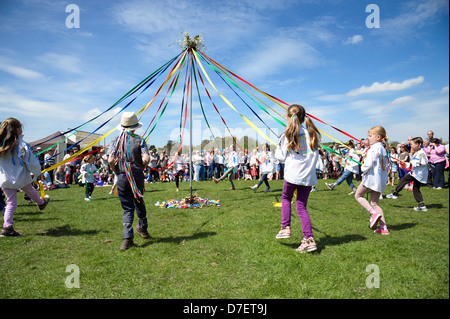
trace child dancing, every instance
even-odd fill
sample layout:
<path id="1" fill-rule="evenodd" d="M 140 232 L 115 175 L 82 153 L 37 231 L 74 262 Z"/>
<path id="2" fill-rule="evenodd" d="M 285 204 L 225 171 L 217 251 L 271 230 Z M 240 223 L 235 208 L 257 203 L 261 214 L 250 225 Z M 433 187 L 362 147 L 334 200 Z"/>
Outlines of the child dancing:
<path id="1" fill-rule="evenodd" d="M 229 190 L 235 190 L 235 187 L 233 181 L 233 177 L 234 175 L 237 171 L 239 164 L 238 155 L 234 150 L 234 149 L 233 145 L 230 145 L 229 150 L 230 148 L 230 151 L 228 155 L 227 170 L 219 179 L 213 178 L 213 180 L 216 184 L 221 181 L 228 177 L 229 181 L 230 181 L 231 187 Z"/>
<path id="2" fill-rule="evenodd" d="M 275 166 L 274 162 L 274 158 L 271 152 L 270 153 L 270 148 L 268 144 L 264 143 L 262 147 L 262 152 L 260 153 L 259 160 L 257 157 L 257 160 L 260 166 L 261 172 L 261 177 L 259 183 L 251 187 L 255 192 L 264 181 L 266 188 L 265 192 L 270 192 L 270 186 L 268 182 L 268 176 L 269 174 L 274 172 Z"/>
<path id="3" fill-rule="evenodd" d="M 22 125 L 20 121 L 14 118 L 8 118 L 0 124 L 0 186 L 6 196 L 6 205 L 4 209 L 4 222 L 0 237 L 12 236 L 14 238 L 22 235 L 13 229 L 13 215 L 17 207 L 17 189 L 19 188 L 25 192 L 37 205 L 39 210 L 43 210 L 47 205 L 50 199 L 47 194 L 43 200 L 38 194 L 31 184 L 35 180 L 41 175 L 41 165 L 31 148 L 22 138 Z"/>
<path id="4" fill-rule="evenodd" d="M 332 190 L 339 185 L 345 180 L 351 189 L 351 192 L 347 195 L 352 195 L 356 193 L 356 188 L 353 182 L 353 175 L 358 174 L 359 168 L 359 156 L 354 149 L 354 145 L 352 141 L 348 141 L 346 144 L 349 148 L 348 152 L 347 157 L 353 159 L 353 161 L 346 158 L 346 165 L 343 173 L 335 183 L 324 183 L 330 190 Z"/>
<path id="5" fill-rule="evenodd" d="M 185 168 L 186 164 L 183 159 L 181 153 L 181 151 L 179 151 L 177 157 L 175 161 L 175 172 L 176 172 L 174 176 L 176 184 L 176 190 L 178 193 L 179 189 L 179 181 L 182 180 L 183 176 L 185 172 Z"/>
<path id="6" fill-rule="evenodd" d="M 91 154 L 83 158 L 83 165 L 82 165 L 80 170 L 82 177 L 82 182 L 85 186 L 85 201 L 91 201 L 93 200 L 91 196 L 94 190 L 94 173 L 97 169 L 97 168 L 94 163 L 95 159 L 94 155 Z"/>
<path id="7" fill-rule="evenodd" d="M 393 193 L 387 195 L 385 198 L 396 199 L 400 191 L 409 183 L 413 182 L 413 194 L 415 199 L 418 204 L 418 207 L 414 207 L 414 210 L 419 211 L 427 211 L 426 205 L 425 205 L 422 194 L 420 190 L 421 184 L 426 184 L 428 177 L 428 159 L 426 154 L 422 147 L 423 141 L 421 137 L 416 137 L 411 140 L 411 150 L 413 154 L 410 159 L 410 163 L 404 163 L 411 167 L 411 169 L 408 174 L 403 177 L 399 182 L 396 188 L 391 192 Z"/>
<path id="8" fill-rule="evenodd" d="M 285 162 L 285 167 L 284 182 L 282 196 L 282 212 L 281 231 L 276 235 L 276 239 L 291 238 L 291 201 L 294 193 L 297 189 L 297 195 L 296 208 L 302 225 L 303 237 L 301 244 L 297 249 L 298 252 L 311 252 L 318 249 L 314 240 L 310 218 L 307 208 L 307 202 L 312 186 L 317 184 L 316 165 L 319 155 L 320 140 L 321 136 L 311 119 L 306 114 L 305 110 L 301 105 L 293 104 L 288 108 L 287 113 L 288 124 L 284 134 L 280 137 L 280 141 L 275 153 L 276 158 L 281 162 Z"/>
<path id="9" fill-rule="evenodd" d="M 381 143 L 386 139 L 386 132 L 384 128 L 380 126 L 376 126 L 369 129 L 367 141 L 370 147 L 363 159 L 363 163 L 361 167 L 362 175 L 362 181 L 356 191 L 355 198 L 360 205 L 371 214 L 369 226 L 371 229 L 375 229 L 379 221 L 380 225 L 374 232 L 375 233 L 385 235 L 389 235 L 389 231 L 386 225 L 385 217 L 383 211 L 378 203 L 380 196 L 384 191 L 386 186 L 389 170 L 389 158 L 385 147 L 387 147 Z M 370 204 L 363 196 L 370 191 Z"/>

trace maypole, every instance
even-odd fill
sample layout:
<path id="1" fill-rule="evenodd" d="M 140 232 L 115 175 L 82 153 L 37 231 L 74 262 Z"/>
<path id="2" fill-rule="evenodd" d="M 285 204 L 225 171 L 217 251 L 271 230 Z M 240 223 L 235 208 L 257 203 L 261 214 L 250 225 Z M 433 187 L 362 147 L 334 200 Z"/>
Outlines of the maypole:
<path id="1" fill-rule="evenodd" d="M 188 202 L 193 205 L 195 201 L 193 194 L 193 163 L 192 159 L 193 151 L 193 123 L 192 119 L 193 117 L 192 98 L 193 92 L 192 88 L 193 86 L 192 79 L 194 72 L 194 50 L 198 50 L 207 48 L 203 44 L 204 39 L 202 35 L 198 35 L 191 37 L 188 32 L 183 32 L 183 38 L 178 41 L 183 49 L 188 51 L 189 57 L 189 83 L 189 87 L 188 94 L 190 95 L 189 106 L 190 117 L 189 119 L 190 123 L 189 140 L 189 166 L 190 194 Z"/>
<path id="2" fill-rule="evenodd" d="M 193 144 L 192 136 L 193 130 L 192 123 L 192 84 L 191 82 L 190 89 L 190 93 L 189 91 L 190 97 L 190 142 L 189 146 L 190 166 L 189 172 L 190 176 L 190 203 L 192 203 L 194 199 L 193 198 L 192 189 L 193 181 L 192 183 L 193 175 L 193 164 L 192 160 Z M 189 54 L 190 62 L 192 62 L 192 49 L 189 49 Z M 189 76 L 191 80 L 192 78 L 192 68 L 190 68 L 190 74 Z"/>

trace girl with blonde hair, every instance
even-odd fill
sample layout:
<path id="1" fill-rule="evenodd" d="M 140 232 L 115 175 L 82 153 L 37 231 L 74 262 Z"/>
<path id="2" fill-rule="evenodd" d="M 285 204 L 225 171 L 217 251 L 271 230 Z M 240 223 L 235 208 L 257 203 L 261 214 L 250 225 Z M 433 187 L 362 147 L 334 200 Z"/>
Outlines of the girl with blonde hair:
<path id="1" fill-rule="evenodd" d="M 381 126 L 373 126 L 368 132 L 368 136 L 367 141 L 369 145 L 369 149 L 363 158 L 363 163 L 361 167 L 362 175 L 362 181 L 356 191 L 355 198 L 360 205 L 371 214 L 369 226 L 371 229 L 375 229 L 379 222 L 380 226 L 373 232 L 384 235 L 388 235 L 389 231 L 387 228 L 383 211 L 378 203 L 381 195 L 384 191 L 387 183 L 389 171 L 389 159 L 386 144 L 382 144 L 387 138 L 385 129 Z M 364 195 L 370 192 L 370 202 L 364 198 Z"/>

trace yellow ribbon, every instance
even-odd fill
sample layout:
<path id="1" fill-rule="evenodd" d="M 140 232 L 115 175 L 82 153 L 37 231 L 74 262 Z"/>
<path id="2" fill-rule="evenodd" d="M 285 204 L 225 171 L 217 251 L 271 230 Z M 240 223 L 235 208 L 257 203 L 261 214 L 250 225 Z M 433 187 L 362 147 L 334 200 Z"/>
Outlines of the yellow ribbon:
<path id="1" fill-rule="evenodd" d="M 40 196 L 43 200 L 45 196 L 45 193 L 43 185 L 41 181 L 35 180 L 37 181 L 32 182 L 35 184 L 39 186 Z"/>

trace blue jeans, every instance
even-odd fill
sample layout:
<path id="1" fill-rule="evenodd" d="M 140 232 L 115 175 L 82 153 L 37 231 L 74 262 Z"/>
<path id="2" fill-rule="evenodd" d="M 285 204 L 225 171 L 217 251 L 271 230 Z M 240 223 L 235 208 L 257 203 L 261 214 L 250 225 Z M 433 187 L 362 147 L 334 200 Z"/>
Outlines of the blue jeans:
<path id="1" fill-rule="evenodd" d="M 445 159 L 444 161 L 433 164 L 432 163 L 432 168 L 433 186 L 435 187 L 439 187 L 444 188 L 444 171 L 446 163 Z"/>
<path id="2" fill-rule="evenodd" d="M 353 173 L 347 170 L 344 170 L 343 174 L 340 176 L 338 180 L 333 184 L 338 185 L 339 185 L 345 180 L 346 180 L 349 186 L 353 189 L 355 188 L 355 186 L 352 181 L 353 179 Z"/>
<path id="3" fill-rule="evenodd" d="M 207 175 L 207 179 L 215 177 L 214 176 L 215 166 L 216 166 L 215 162 L 211 162 L 209 166 L 206 168 L 208 168 Z"/>
<path id="4" fill-rule="evenodd" d="M 263 173 L 261 176 L 261 178 L 257 186 L 258 189 L 260 185 L 264 182 L 268 190 L 269 188 L 270 190 L 270 185 L 269 185 L 267 177 L 268 177 L 268 174 L 267 173 Z"/>
<path id="5" fill-rule="evenodd" d="M 205 179 L 205 166 L 203 165 L 197 165 L 196 168 L 196 181 L 204 181 Z"/>

